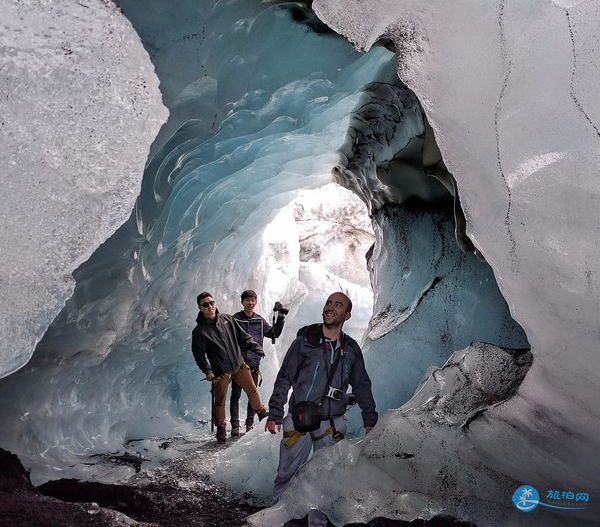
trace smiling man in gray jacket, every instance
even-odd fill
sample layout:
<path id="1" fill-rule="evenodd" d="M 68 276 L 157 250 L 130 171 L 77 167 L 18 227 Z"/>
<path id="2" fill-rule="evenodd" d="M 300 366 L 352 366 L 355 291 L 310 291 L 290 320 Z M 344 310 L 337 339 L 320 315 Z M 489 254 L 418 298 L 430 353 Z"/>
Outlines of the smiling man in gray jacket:
<path id="1" fill-rule="evenodd" d="M 273 434 L 283 429 L 283 438 L 281 442 L 279 464 L 274 484 L 272 505 L 276 504 L 279 498 L 301 465 L 306 462 L 312 450 L 332 445 L 343 439 L 346 429 L 344 416 L 348 403 L 347 389 L 350 385 L 362 413 L 363 423 L 367 433 L 371 431 L 378 419 L 371 388 L 371 382 L 365 368 L 362 352 L 357 342 L 342 332 L 343 323 L 351 317 L 352 302 L 344 293 L 336 292 L 329 296 L 323 309 L 323 323 L 310 325 L 300 329 L 297 337 L 289 348 L 278 373 L 269 403 L 269 417 L 264 428 Z M 295 430 L 292 416 L 295 406 L 302 401 L 310 401 L 319 405 L 320 425 L 318 429 L 304 434 Z M 313 509 L 309 514 L 309 527 L 327 526 L 327 517 L 319 511 Z M 289 413 L 283 417 L 290 387 L 293 391 L 289 401 Z"/>

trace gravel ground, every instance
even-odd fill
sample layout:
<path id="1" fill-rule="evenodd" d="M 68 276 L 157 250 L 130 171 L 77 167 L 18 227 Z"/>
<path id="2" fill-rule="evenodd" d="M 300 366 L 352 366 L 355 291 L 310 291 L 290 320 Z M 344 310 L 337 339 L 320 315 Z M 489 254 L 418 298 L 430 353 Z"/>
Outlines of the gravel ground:
<path id="1" fill-rule="evenodd" d="M 36 488 L 31 484 L 28 473 L 15 455 L 0 449 L 0 526 L 5 527 L 232 527 L 244 527 L 246 517 L 261 509 L 244 503 L 224 489 L 215 487 L 208 482 L 208 478 L 198 474 L 199 460 L 207 458 L 223 446 L 211 440 L 203 448 L 201 452 L 193 453 L 171 464 L 167 468 L 156 470 L 151 477 L 132 478 L 132 483 L 127 485 L 107 484 L 64 479 L 48 482 Z M 472 524 L 454 521 L 448 518 L 439 518 L 426 522 L 419 520 L 412 522 L 395 521 L 379 518 L 367 523 L 368 527 L 476 527 Z M 283 527 L 307 527 L 307 522 L 306 518 L 289 522 Z M 360 527 L 366 524 L 351 524 L 344 527 Z"/>

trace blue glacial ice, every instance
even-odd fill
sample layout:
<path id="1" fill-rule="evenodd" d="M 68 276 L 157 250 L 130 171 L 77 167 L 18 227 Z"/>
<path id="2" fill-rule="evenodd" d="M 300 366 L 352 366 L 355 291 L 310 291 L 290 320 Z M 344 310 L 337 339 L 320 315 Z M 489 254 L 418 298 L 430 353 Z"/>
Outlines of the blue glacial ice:
<path id="1" fill-rule="evenodd" d="M 258 291 L 264 316 L 277 299 L 291 308 L 283 339 L 267 349 L 261 395 L 266 399 L 280 361 L 298 326 L 318 320 L 324 296 L 336 289 L 348 290 L 357 307 L 347 331 L 362 341 L 382 421 L 370 436 L 362 435 L 353 409 L 349 413 L 354 437 L 305 466 L 279 504 L 248 519 L 250 526 L 278 525 L 317 506 L 339 525 L 381 516 L 408 520 L 446 514 L 483 525 L 525 525 L 532 520 L 514 507 L 510 496 L 521 485 L 592 493 L 600 487 L 593 455 L 597 433 L 597 273 L 595 183 L 598 106 L 593 96 L 596 35 L 587 20 L 597 20 L 593 3 L 458 3 L 314 1 L 316 14 L 342 36 L 335 35 L 299 4 L 236 2 L 185 2 L 175 11 L 162 2 L 118 2 L 152 58 L 169 117 L 157 135 L 155 124 L 166 118 L 155 98 L 142 115 L 129 106 L 104 134 L 119 143 L 121 126 L 131 132 L 131 110 L 146 133 L 128 139 L 135 150 L 115 154 L 93 147 L 89 162 L 118 178 L 120 170 L 101 163 L 104 158 L 139 167 L 138 152 L 150 151 L 134 212 L 110 221 L 100 241 L 57 240 L 56 246 L 85 247 L 90 259 L 54 259 L 52 250 L 43 256 L 64 275 L 72 272 L 77 286 L 59 314 L 69 290 L 55 286 L 55 274 L 36 283 L 49 286 L 46 312 L 28 311 L 44 328 L 56 316 L 33 353 L 32 341 L 15 336 L 24 319 L 19 302 L 6 310 L 15 351 L 5 356 L 0 384 L 0 446 L 20 455 L 36 483 L 63 476 L 123 482 L 133 475 L 132 467 L 90 463 L 95 454 L 140 453 L 146 471 L 208 439 L 209 395 L 189 351 L 197 292 L 210 288 L 223 311 L 239 310 L 239 292 L 249 287 Z M 212 479 L 267 504 L 277 459 L 277 439 L 256 429 L 222 454 Z M 546 526 L 593 519 L 591 508 L 568 516 L 532 511 Z M 75 205 L 84 205 L 77 196 L 63 214 L 84 233 L 94 229 Z M 27 214 L 4 229 L 17 235 L 35 227 Z M 116 10 L 109 13 L 140 50 L 134 32 Z M 51 23 L 76 31 L 67 11 L 57 14 Z M 30 258 L 16 251 L 10 258 L 27 270 Z M 105 198 L 104 204 L 125 207 L 120 197 Z M 83 114 L 74 129 L 84 130 L 91 118 Z M 76 52 L 73 60 L 90 65 L 91 57 Z M 81 185 L 82 176 L 70 169 L 67 174 Z M 86 94 L 62 89 L 82 102 Z M 86 186 L 103 179 L 93 171 Z M 38 31 L 50 23 L 34 18 Z M 50 116 L 55 129 L 64 116 Z"/>

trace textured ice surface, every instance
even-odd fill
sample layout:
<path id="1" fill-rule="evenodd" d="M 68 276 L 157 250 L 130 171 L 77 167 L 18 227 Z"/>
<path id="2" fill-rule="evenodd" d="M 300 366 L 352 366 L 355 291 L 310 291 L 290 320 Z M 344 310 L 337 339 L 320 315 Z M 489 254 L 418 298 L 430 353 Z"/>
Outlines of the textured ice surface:
<path id="1" fill-rule="evenodd" d="M 341 157 L 337 150 L 344 141 L 351 110 L 356 106 L 363 84 L 377 78 L 380 69 L 393 73 L 393 55 L 382 49 L 368 57 L 358 54 L 343 39 L 327 37 L 328 46 L 316 62 L 307 58 L 291 70 L 288 65 L 302 47 L 307 57 L 317 56 L 324 43 L 304 26 L 295 24 L 287 12 L 239 1 L 239 11 L 223 4 L 205 21 L 207 37 L 195 58 L 205 66 L 202 79 L 213 77 L 218 93 L 219 119 L 212 129 L 196 116 L 160 145 L 148 163 L 134 217 L 93 254 L 92 258 L 75 273 L 79 285 L 46 335 L 29 365 L 0 382 L 3 446 L 19 453 L 37 482 L 62 475 L 118 480 L 129 475 L 126 467 L 102 470 L 89 464 L 89 455 L 134 449 L 145 438 L 202 436 L 209 413 L 208 388 L 190 353 L 190 334 L 197 312 L 194 299 L 201 289 L 212 289 L 222 311 L 240 310 L 239 293 L 250 286 L 260 294 L 259 312 L 268 317 L 275 299 L 289 305 L 291 312 L 285 338 L 290 339 L 301 324 L 318 319 L 325 297 L 332 290 L 347 289 L 358 302 L 351 328 L 359 338 L 367 326 L 374 301 L 363 256 L 374 239 L 363 203 L 349 192 L 332 185 L 331 171 Z M 266 399 L 285 343 L 278 346 L 267 344 L 262 393 Z M 233 83 L 227 64 L 233 59 L 242 64 Z M 284 41 L 287 47 L 264 44 L 267 28 L 273 42 Z M 196 92 L 200 107 L 211 94 Z M 155 27 L 164 32 L 170 31 L 158 18 Z M 307 201 L 310 192 L 317 192 L 320 199 Z M 330 250 L 320 255 L 324 238 Z M 327 220 L 315 227 L 314 218 Z"/>
<path id="2" fill-rule="evenodd" d="M 166 115 L 149 58 L 132 26 L 110 2 L 93 2 L 87 5 L 71 0 L 44 3 L 7 0 L 0 9 L 2 24 L 0 31 L 0 68 L 2 72 L 1 125 L 0 130 L 3 199 L 0 211 L 0 342 L 0 377 L 9 374 L 26 363 L 38 342 L 73 290 L 74 283 L 70 273 L 128 218 L 140 187 L 141 175 L 150 145 Z"/>
<path id="3" fill-rule="evenodd" d="M 582 511 L 535 510 L 527 516 L 514 510 L 511 495 L 521 484 L 530 484 L 545 494 L 550 489 L 597 493 L 599 488 L 597 455 L 600 421 L 598 417 L 598 269 L 597 244 L 599 209 L 595 206 L 600 190 L 597 180 L 600 106 L 595 95 L 598 76 L 597 2 L 558 3 L 548 1 L 514 2 L 342 2 L 317 0 L 313 5 L 320 17 L 364 51 L 381 38 L 392 39 L 399 53 L 398 71 L 402 79 L 416 92 L 435 131 L 447 167 L 455 177 L 470 236 L 490 264 L 516 320 L 526 329 L 533 353 L 533 364 L 517 394 L 504 404 L 492 407 L 470 423 L 468 433 L 434 423 L 430 414 L 423 416 L 425 428 L 412 421 L 428 385 L 398 412 L 390 412 L 374 435 L 352 446 L 338 446 L 340 458 L 351 454 L 352 476 L 332 461 L 327 479 L 322 477 L 322 463 L 309 464 L 296 485 L 310 485 L 315 503 L 339 519 L 365 519 L 382 513 L 403 519 L 446 513 L 484 525 L 551 525 L 590 524 L 597 516 L 597 503 Z M 393 469 L 377 470 L 370 461 L 374 452 L 384 456 L 400 447 L 406 453 L 417 447 L 430 452 L 394 478 Z M 292 491 L 279 508 L 264 515 L 304 514 L 309 506 L 299 505 Z M 345 481 L 344 493 L 331 500 L 331 481 Z M 445 490 L 458 489 L 454 497 Z"/>

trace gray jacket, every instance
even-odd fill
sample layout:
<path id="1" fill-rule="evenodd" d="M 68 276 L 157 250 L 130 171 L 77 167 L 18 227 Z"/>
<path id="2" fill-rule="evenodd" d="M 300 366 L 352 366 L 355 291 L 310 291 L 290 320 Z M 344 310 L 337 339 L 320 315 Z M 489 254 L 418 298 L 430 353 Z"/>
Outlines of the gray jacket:
<path id="1" fill-rule="evenodd" d="M 341 349 L 342 354 L 330 385 L 342 391 L 340 401 L 325 397 L 321 406 L 321 416 L 323 420 L 340 416 L 345 413 L 348 402 L 346 393 L 348 385 L 352 385 L 352 391 L 362 412 L 364 426 L 375 426 L 378 417 L 371 389 L 371 382 L 365 368 L 362 352 L 358 344 L 355 340 L 343 333 L 335 350 L 330 342 L 325 340 L 322 330 L 322 324 L 314 324 L 300 329 L 297 337 L 291 345 L 284 359 L 275 381 L 273 392 L 269 402 L 269 420 L 281 425 L 284 415 L 284 406 L 287 401 L 289 390 L 293 389 L 289 402 L 289 410 L 292 411 L 296 403 L 307 400 L 319 404 L 328 389 L 328 376 L 337 354 Z"/>

